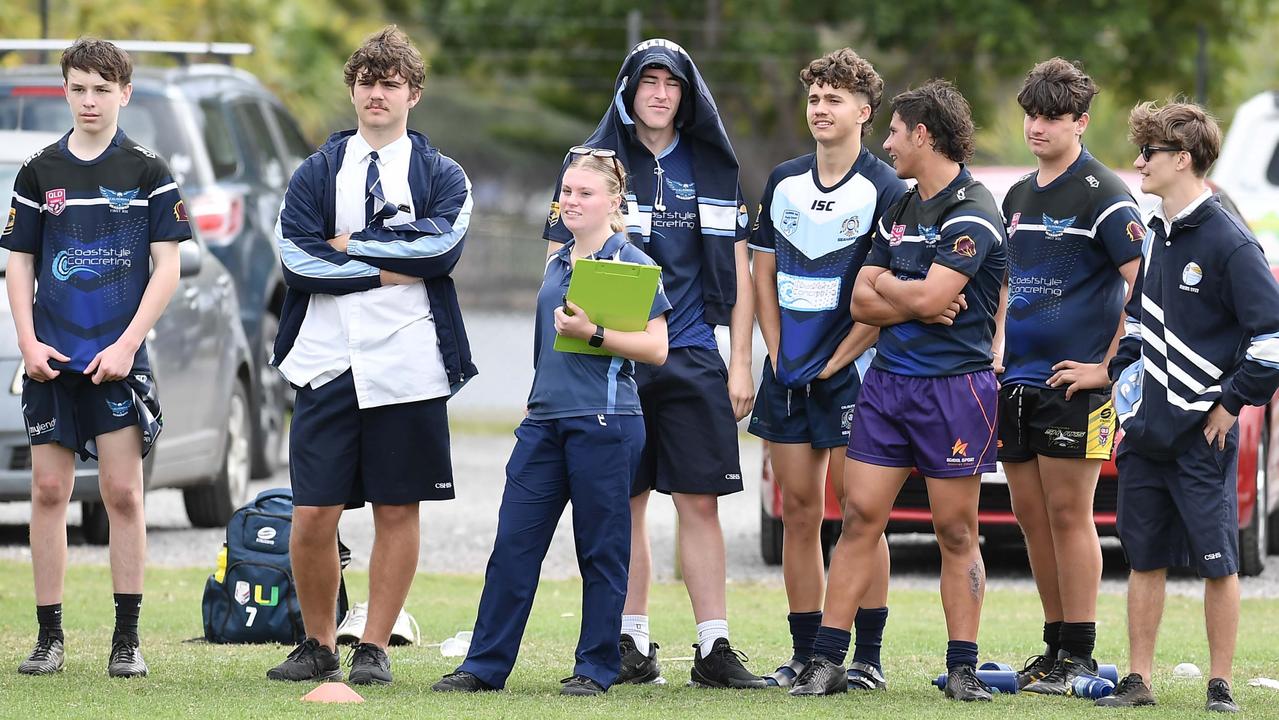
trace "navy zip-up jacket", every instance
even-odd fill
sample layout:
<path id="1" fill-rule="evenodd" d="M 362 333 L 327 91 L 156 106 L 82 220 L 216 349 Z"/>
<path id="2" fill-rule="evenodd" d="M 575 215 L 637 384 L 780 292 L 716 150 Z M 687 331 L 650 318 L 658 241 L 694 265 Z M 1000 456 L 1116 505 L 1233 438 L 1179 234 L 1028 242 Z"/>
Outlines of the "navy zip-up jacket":
<path id="1" fill-rule="evenodd" d="M 276 226 L 276 237 L 287 288 L 271 363 L 278 366 L 293 347 L 313 293 L 344 294 L 380 287 L 379 271 L 383 269 L 422 278 L 425 284 L 448 380 L 453 393 L 478 373 L 473 363 L 451 272 L 462 252 L 472 204 L 470 183 L 460 166 L 431 146 L 426 136 L 411 129 L 408 133 L 412 146 L 408 179 L 417 220 L 409 224 L 386 226 L 376 222 L 362 231 L 352 233 L 346 254 L 333 249 L 326 241 L 336 235 L 336 177 L 345 153 L 346 144 L 355 129 L 333 134 L 319 150 L 306 159 L 291 177 Z"/>
<path id="2" fill-rule="evenodd" d="M 1161 219 L 1150 221 L 1141 271 L 1127 308 L 1126 332 L 1109 367 L 1110 377 L 1119 381 L 1114 401 L 1125 433 L 1124 444 L 1144 455 L 1167 460 L 1180 454 L 1189 442 L 1205 442 L 1200 435 L 1207 414 L 1217 403 L 1236 416 L 1244 405 L 1265 405 L 1279 388 L 1279 287 L 1260 246 L 1248 229 L 1213 196 L 1184 218 L 1174 221 L 1168 234 Z"/>
<path id="3" fill-rule="evenodd" d="M 729 325 L 737 294 L 734 244 L 749 237 L 748 213 L 739 183 L 739 164 L 710 91 L 688 53 L 676 43 L 662 39 L 649 39 L 632 49 L 618 74 L 612 103 L 584 146 L 616 150 L 630 176 L 651 178 L 658 164 L 639 139 L 631 112 L 642 70 L 651 64 L 665 67 L 683 83 L 683 93 L 675 122 L 682 142 L 689 141 L 692 152 L 703 260 L 701 279 L 704 321 L 713 325 Z M 633 183 L 627 193 L 626 231 L 631 242 L 647 252 L 655 198 L 651 182 Z M 543 238 L 565 244 L 572 236 L 559 222 L 558 194 L 564 170 L 572 158 L 566 155 L 556 186 Z"/>

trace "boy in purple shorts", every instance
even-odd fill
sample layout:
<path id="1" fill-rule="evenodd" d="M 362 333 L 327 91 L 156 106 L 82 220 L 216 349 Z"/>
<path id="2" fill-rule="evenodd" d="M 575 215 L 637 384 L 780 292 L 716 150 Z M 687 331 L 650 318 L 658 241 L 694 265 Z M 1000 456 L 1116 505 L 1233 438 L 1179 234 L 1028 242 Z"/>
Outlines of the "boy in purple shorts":
<path id="1" fill-rule="evenodd" d="M 812 655 L 791 692 L 797 696 L 838 693 L 846 672 L 836 661 L 846 654 L 857 604 L 872 580 L 873 565 L 868 562 L 883 534 L 893 502 L 913 467 L 925 474 L 942 561 L 941 592 L 948 632 L 946 696 L 961 700 L 991 700 L 990 692 L 976 676 L 977 636 L 986 575 L 976 538 L 980 474 L 995 470 L 997 385 L 990 354 L 1001 287 L 1006 268 L 1005 238 L 999 210 L 989 191 L 974 179 L 963 164 L 972 155 L 974 128 L 968 103 L 949 82 L 935 80 L 892 99 L 892 119 L 884 146 L 901 178 L 914 178 L 918 184 L 881 217 L 871 250 L 854 286 L 852 312 L 859 320 L 881 327 L 876 357 L 864 380 L 846 454 L 844 531 L 832 555 L 822 623 Z"/>

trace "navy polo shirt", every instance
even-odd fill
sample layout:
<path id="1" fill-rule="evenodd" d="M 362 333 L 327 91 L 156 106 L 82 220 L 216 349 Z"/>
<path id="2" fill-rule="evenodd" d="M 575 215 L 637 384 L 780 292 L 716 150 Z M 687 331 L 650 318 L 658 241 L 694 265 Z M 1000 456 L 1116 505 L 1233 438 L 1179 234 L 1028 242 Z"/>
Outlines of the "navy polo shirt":
<path id="1" fill-rule="evenodd" d="M 571 240 L 548 259 L 543 283 L 538 294 L 535 324 L 534 355 L 535 376 L 527 404 L 529 420 L 543 420 L 590 415 L 642 415 L 634 378 L 634 362 L 618 356 L 600 356 L 555 351 L 553 347 L 555 338 L 554 311 L 561 306 L 572 276 L 571 253 L 575 241 Z M 652 259 L 628 241 L 623 233 L 615 233 L 591 259 L 611 259 L 638 264 L 655 265 Z M 649 314 L 650 320 L 668 311 L 671 307 L 660 282 Z"/>

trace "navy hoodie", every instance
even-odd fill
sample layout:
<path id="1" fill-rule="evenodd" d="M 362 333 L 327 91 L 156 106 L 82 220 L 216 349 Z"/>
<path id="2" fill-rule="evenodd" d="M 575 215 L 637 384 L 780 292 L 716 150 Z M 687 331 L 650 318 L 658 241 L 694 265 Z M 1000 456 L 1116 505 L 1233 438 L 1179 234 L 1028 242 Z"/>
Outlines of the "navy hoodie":
<path id="1" fill-rule="evenodd" d="M 412 147 L 409 171 L 409 184 L 418 220 L 408 224 L 383 227 L 381 221 L 351 235 L 347 254 L 333 249 L 326 240 L 335 236 L 336 212 L 336 177 L 345 153 L 346 144 L 356 130 L 337 132 L 296 170 L 289 183 L 276 226 L 276 237 L 287 287 L 271 364 L 278 366 L 293 347 L 313 293 L 342 294 L 380 287 L 379 269 L 423 278 L 450 387 L 453 393 L 478 373 L 471 356 L 453 281 L 449 275 L 461 255 L 472 203 L 470 182 L 459 165 L 430 145 L 427 136 L 412 130 L 408 132 Z"/>
<path id="2" fill-rule="evenodd" d="M 1200 435 L 1207 414 L 1217 403 L 1236 416 L 1244 405 L 1265 405 L 1279 388 L 1279 287 L 1260 246 L 1245 226 L 1213 196 L 1185 217 L 1174 221 L 1168 234 L 1161 219 L 1150 221 L 1141 271 L 1127 308 L 1126 332 L 1109 367 L 1110 377 L 1118 381 L 1114 400 L 1128 448 L 1155 458 L 1169 459 L 1182 453 L 1189 442 L 1205 442 Z"/>
<path id="3" fill-rule="evenodd" d="M 657 162 L 638 138 L 631 112 L 641 70 L 652 65 L 664 67 L 683 83 L 683 92 L 675 123 L 683 141 L 691 142 L 703 258 L 702 287 L 705 321 L 713 325 L 728 325 L 736 298 L 736 273 L 734 244 L 749 237 L 747 208 L 739 186 L 739 165 L 710 92 L 688 53 L 677 44 L 665 39 L 651 39 L 638 44 L 630 53 L 618 74 L 612 103 L 585 146 L 615 150 L 631 177 L 649 177 L 655 172 Z M 639 183 L 627 192 L 626 230 L 630 241 L 645 250 L 650 237 L 654 201 L 652 183 Z M 559 221 L 558 196 L 564 168 L 572 158 L 568 155 L 561 170 L 543 235 L 546 240 L 563 243 L 572 237 Z"/>

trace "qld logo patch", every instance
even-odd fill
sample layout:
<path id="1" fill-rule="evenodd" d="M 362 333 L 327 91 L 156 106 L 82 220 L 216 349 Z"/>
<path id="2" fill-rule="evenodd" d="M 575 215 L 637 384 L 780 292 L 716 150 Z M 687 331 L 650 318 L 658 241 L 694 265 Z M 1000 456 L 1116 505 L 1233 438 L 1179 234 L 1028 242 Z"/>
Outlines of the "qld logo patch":
<path id="1" fill-rule="evenodd" d="M 898 246 L 902 243 L 906 229 L 905 224 L 894 224 L 891 229 L 890 242 L 890 246 Z"/>
<path id="2" fill-rule="evenodd" d="M 1021 212 L 1017 212 L 1012 215 L 1007 233 L 1010 237 L 1015 233 L 1018 227 L 1021 215 Z"/>
<path id="3" fill-rule="evenodd" d="M 1072 227 L 1076 217 L 1072 217 L 1060 219 L 1055 219 L 1043 213 L 1042 218 L 1045 230 L 1045 237 L 1049 239 L 1059 239 L 1064 235 L 1066 231 Z"/>
<path id="4" fill-rule="evenodd" d="M 66 206 L 66 190 L 62 188 L 47 190 L 45 196 L 45 208 L 52 214 L 56 216 L 61 214 L 64 210 Z"/>
<path id="5" fill-rule="evenodd" d="M 107 200 L 111 211 L 119 213 L 128 212 L 131 203 L 139 195 L 140 188 L 124 191 L 116 191 L 99 185 L 99 190 L 102 197 Z"/>

